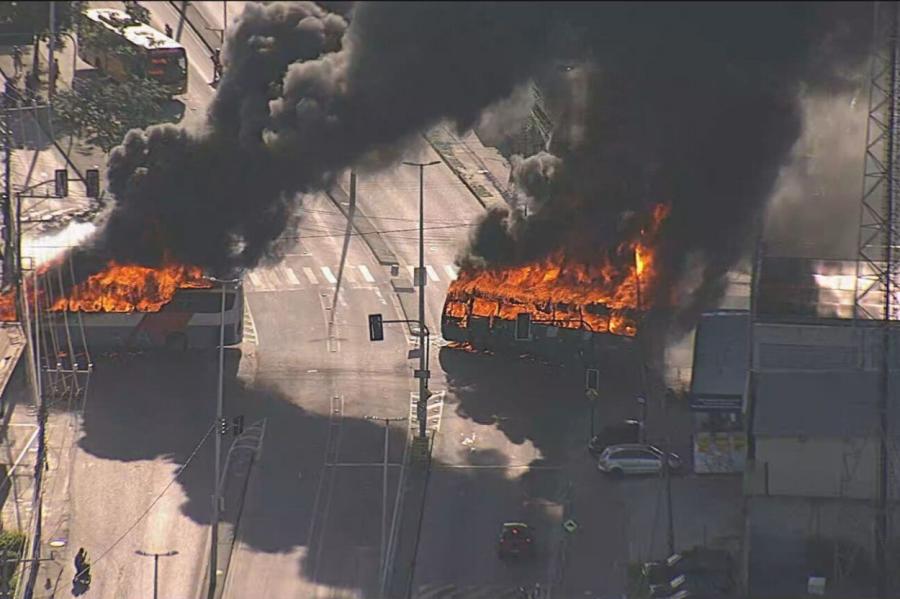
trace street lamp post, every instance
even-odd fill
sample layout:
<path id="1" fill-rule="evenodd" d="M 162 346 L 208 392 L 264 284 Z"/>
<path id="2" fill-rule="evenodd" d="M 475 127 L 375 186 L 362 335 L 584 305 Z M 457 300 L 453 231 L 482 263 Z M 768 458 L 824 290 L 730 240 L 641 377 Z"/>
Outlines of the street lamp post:
<path id="1" fill-rule="evenodd" d="M 378 421 L 384 423 L 384 439 L 382 504 L 381 527 L 380 556 L 380 569 L 383 571 L 386 561 L 386 540 L 387 518 L 387 498 L 388 476 L 389 440 L 390 423 L 406 421 L 408 417 L 396 417 L 392 418 L 371 416 L 365 416 L 366 420 Z"/>
<path id="2" fill-rule="evenodd" d="M 416 283 L 419 287 L 418 334 L 420 342 L 419 347 L 419 369 L 415 376 L 419 379 L 419 398 L 417 404 L 417 413 L 419 428 L 419 435 L 420 439 L 426 439 L 428 384 L 429 373 L 426 359 L 425 336 L 425 293 L 426 277 L 424 259 L 424 167 L 436 165 L 441 161 L 433 161 L 426 163 L 403 161 L 405 165 L 419 167 L 419 265 L 416 271 Z"/>
<path id="3" fill-rule="evenodd" d="M 145 552 L 141 550 L 134 551 L 137 555 L 154 558 L 153 594 L 153 599 L 158 599 L 158 582 L 159 560 L 160 557 L 170 557 L 178 554 L 178 551 L 174 550 L 162 553 Z"/>
<path id="4" fill-rule="evenodd" d="M 224 352 L 226 293 L 228 284 L 237 284 L 240 279 L 233 279 L 225 280 L 209 277 L 209 280 L 220 285 L 222 290 L 221 297 L 220 328 L 217 395 L 215 427 L 215 449 L 212 509 L 208 599 L 213 599 L 217 582 L 218 532 L 221 504 L 221 489 L 219 484 L 221 467 L 221 441 L 222 433 L 219 429 L 220 424 L 224 417 Z"/>

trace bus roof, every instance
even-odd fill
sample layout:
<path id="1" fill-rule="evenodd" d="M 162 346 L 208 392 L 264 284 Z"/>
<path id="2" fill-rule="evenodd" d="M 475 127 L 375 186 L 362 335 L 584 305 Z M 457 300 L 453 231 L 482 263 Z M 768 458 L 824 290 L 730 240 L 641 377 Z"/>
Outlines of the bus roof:
<path id="1" fill-rule="evenodd" d="M 86 17 L 125 37 L 128 41 L 138 46 L 149 49 L 179 49 L 183 47 L 180 43 L 151 27 L 135 20 L 122 10 L 107 8 L 95 8 L 84 11 Z"/>

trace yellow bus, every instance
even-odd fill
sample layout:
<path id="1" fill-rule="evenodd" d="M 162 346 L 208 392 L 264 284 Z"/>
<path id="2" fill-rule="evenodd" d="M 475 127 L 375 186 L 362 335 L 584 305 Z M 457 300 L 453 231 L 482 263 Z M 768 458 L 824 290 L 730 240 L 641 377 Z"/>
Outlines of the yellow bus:
<path id="1" fill-rule="evenodd" d="M 124 81 L 130 76 L 136 76 L 157 81 L 171 95 L 184 94 L 187 90 L 187 57 L 184 47 L 178 42 L 146 24 L 139 22 L 123 11 L 109 8 L 95 8 L 83 11 L 79 24 L 79 33 L 78 55 L 82 60 L 98 69 L 116 81 Z"/>

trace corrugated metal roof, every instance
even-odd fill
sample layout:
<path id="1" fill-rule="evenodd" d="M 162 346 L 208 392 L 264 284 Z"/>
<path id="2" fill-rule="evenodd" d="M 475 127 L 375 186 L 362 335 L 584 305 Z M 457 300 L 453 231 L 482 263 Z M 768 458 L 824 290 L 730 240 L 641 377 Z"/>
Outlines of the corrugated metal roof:
<path id="1" fill-rule="evenodd" d="M 856 437 L 870 437 L 876 435 L 878 430 L 877 408 L 879 372 L 855 370 L 838 372 L 764 372 L 755 374 L 754 413 L 753 433 L 763 436 Z M 891 377 L 891 396 L 897 398 L 900 394 L 900 376 L 894 372 Z M 896 431 L 900 420 L 900 408 L 892 411 L 891 428 Z"/>
<path id="2" fill-rule="evenodd" d="M 695 342 L 691 387 L 691 394 L 695 396 L 739 396 L 743 394 L 748 364 L 748 340 L 749 312 L 741 310 L 737 311 L 723 310 L 703 314 L 698 325 Z"/>

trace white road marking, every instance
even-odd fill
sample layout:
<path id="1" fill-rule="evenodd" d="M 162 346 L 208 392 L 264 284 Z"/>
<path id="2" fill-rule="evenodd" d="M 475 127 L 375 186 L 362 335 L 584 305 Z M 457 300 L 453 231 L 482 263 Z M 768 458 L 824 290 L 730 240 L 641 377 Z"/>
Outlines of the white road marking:
<path id="1" fill-rule="evenodd" d="M 434 282 L 439 282 L 440 278 L 432 265 L 426 265 L 426 270 L 429 278 Z"/>
<path id="2" fill-rule="evenodd" d="M 258 289 L 262 287 L 262 283 L 260 278 L 258 274 L 254 271 L 250 271 L 249 276 L 254 288 Z"/>
<path id="3" fill-rule="evenodd" d="M 322 266 L 321 270 L 327 281 L 332 284 L 336 284 L 337 280 L 330 268 L 326 266 Z"/>
<path id="4" fill-rule="evenodd" d="M 281 280 L 277 275 L 275 270 L 268 270 L 260 273 L 263 279 L 266 281 L 268 290 L 273 290 L 278 289 L 281 285 Z"/>
<path id="5" fill-rule="evenodd" d="M 445 265 L 444 268 L 451 280 L 455 280 L 458 276 L 458 268 L 454 265 Z"/>
<path id="6" fill-rule="evenodd" d="M 410 277 L 413 281 L 414 286 L 415 284 L 415 267 L 411 265 L 408 265 L 407 267 L 409 274 Z"/>
<path id="7" fill-rule="evenodd" d="M 283 268 L 285 277 L 291 285 L 299 287 L 300 283 L 292 269 L 290 267 L 284 266 Z"/>
<path id="8" fill-rule="evenodd" d="M 311 284 L 316 285 L 319 283 L 311 267 L 303 267 L 303 271 L 305 275 Z"/>
<path id="9" fill-rule="evenodd" d="M 249 332 L 245 330 L 245 333 L 252 343 L 259 345 L 259 337 L 252 314 L 249 301 L 245 298 L 244 307 L 245 326 L 249 326 Z"/>
<path id="10" fill-rule="evenodd" d="M 358 269 L 362 274 L 365 280 L 370 283 L 375 282 L 375 280 L 368 268 L 364 265 L 358 265 Z"/>

